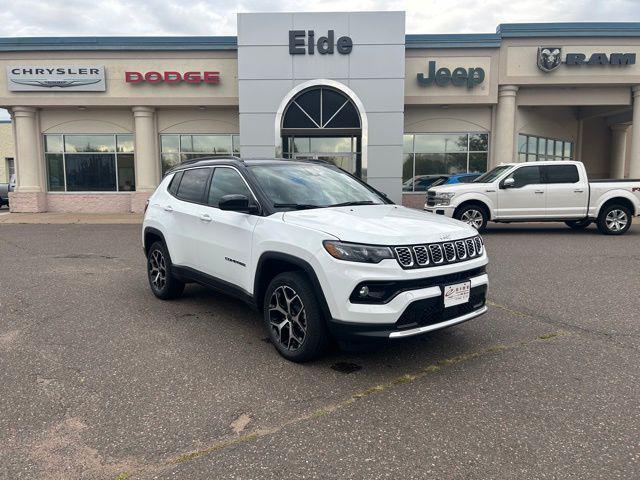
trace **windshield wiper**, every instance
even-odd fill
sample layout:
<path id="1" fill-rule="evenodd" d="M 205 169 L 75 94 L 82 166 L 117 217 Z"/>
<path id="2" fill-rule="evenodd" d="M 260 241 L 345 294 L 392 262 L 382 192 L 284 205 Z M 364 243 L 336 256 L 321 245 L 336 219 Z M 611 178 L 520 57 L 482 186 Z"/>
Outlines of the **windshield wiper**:
<path id="1" fill-rule="evenodd" d="M 309 209 L 322 208 L 322 206 L 311 204 L 289 203 L 276 203 L 275 202 L 274 207 L 279 208 L 289 208 L 301 210 L 305 209 Z"/>
<path id="2" fill-rule="evenodd" d="M 350 206 L 367 205 L 371 205 L 375 204 L 373 201 L 369 200 L 364 200 L 362 201 L 353 201 L 340 203 L 336 204 L 328 205 L 328 207 L 335 207 Z"/>

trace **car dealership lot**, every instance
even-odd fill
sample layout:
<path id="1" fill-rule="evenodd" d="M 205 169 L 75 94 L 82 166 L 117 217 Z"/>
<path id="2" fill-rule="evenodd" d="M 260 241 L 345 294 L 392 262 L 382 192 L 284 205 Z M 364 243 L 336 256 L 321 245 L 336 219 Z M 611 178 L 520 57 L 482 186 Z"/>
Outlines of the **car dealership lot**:
<path id="1" fill-rule="evenodd" d="M 166 303 L 155 299 L 148 290 L 137 225 L 0 225 L 0 405 L 0 478 L 227 478 L 425 478 L 634 478 L 640 475 L 640 353 L 639 349 L 640 229 L 636 224 L 624 237 L 601 237 L 593 227 L 578 233 L 560 225 L 491 225 L 484 236 L 490 258 L 490 313 L 473 321 L 429 336 L 396 343 L 374 351 L 347 353 L 334 351 L 321 361 L 302 365 L 285 362 L 267 342 L 258 315 L 236 301 L 192 285 L 181 300 Z"/>

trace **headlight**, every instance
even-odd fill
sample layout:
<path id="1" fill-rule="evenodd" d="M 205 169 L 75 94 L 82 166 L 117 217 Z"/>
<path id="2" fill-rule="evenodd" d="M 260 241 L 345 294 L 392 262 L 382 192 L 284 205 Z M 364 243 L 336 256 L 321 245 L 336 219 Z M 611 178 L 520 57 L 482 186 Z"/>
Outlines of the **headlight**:
<path id="1" fill-rule="evenodd" d="M 436 205 L 449 205 L 450 203 L 450 199 L 456 194 L 454 193 L 446 193 L 442 192 L 444 193 L 435 193 L 437 194 L 433 197 L 432 197 Z"/>
<path id="2" fill-rule="evenodd" d="M 392 251 L 389 247 L 368 245 L 351 243 L 329 240 L 325 240 L 323 244 L 326 251 L 335 258 L 347 261 L 371 263 L 378 263 L 384 259 L 390 259 L 394 258 Z"/>

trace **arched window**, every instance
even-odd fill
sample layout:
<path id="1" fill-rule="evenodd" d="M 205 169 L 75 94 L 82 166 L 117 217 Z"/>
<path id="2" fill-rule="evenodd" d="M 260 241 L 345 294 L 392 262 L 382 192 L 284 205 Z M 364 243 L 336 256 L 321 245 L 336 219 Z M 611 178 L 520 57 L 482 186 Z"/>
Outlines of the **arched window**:
<path id="1" fill-rule="evenodd" d="M 356 107 L 348 97 L 339 91 L 325 87 L 317 87 L 301 92 L 292 100 L 285 111 L 282 125 L 283 129 L 361 129 L 360 118 Z"/>

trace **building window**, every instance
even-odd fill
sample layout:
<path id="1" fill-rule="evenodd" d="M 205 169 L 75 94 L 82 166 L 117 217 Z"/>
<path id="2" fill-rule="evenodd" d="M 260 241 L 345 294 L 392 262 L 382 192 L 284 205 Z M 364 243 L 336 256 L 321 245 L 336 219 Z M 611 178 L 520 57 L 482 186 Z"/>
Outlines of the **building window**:
<path id="1" fill-rule="evenodd" d="M 487 170 L 488 148 L 488 133 L 450 133 L 445 134 L 404 134 L 403 187 L 403 192 L 422 192 L 427 190 L 429 180 L 438 178 L 438 176 L 462 173 L 483 173 Z"/>
<path id="2" fill-rule="evenodd" d="M 171 168 L 185 161 L 203 157 L 230 155 L 239 155 L 240 151 L 239 135 L 199 134 L 160 134 L 161 146 L 161 161 L 163 174 Z"/>
<path id="3" fill-rule="evenodd" d="M 15 173 L 15 163 L 14 158 L 9 157 L 5 157 L 7 181 L 11 181 L 11 179 Z"/>
<path id="4" fill-rule="evenodd" d="M 75 192 L 90 191 L 135 191 L 134 142 L 132 134 L 111 134 L 79 135 L 73 134 L 59 135 L 45 134 L 44 138 L 45 156 L 49 191 L 71 191 Z"/>
<path id="5" fill-rule="evenodd" d="M 520 162 L 528 162 L 550 160 L 573 160 L 573 142 L 522 134 L 518 135 L 518 157 Z"/>

